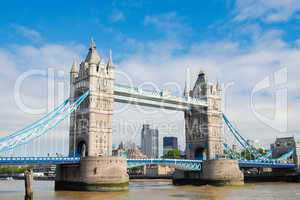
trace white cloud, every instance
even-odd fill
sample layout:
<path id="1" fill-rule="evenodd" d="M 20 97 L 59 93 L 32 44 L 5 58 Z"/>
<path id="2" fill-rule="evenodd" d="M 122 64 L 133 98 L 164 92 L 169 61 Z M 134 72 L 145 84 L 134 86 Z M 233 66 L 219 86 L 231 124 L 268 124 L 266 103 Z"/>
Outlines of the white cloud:
<path id="1" fill-rule="evenodd" d="M 10 132 L 34 121 L 42 115 L 32 115 L 25 113 L 18 107 L 14 98 L 14 87 L 17 80 L 23 73 L 32 70 L 42 70 L 47 75 L 49 68 L 54 69 L 56 84 L 60 81 L 61 83 L 65 83 L 65 90 L 68 91 L 68 83 L 69 69 L 73 59 L 80 56 L 82 45 L 45 44 L 40 47 L 30 46 L 12 45 L 6 48 L 0 49 L 0 67 L 1 71 L 0 80 L 0 88 L 4 97 L 6 98 L 1 98 L 0 104 L 3 105 L 0 115 L 0 126 L 3 132 Z M 46 107 L 49 105 L 47 101 L 48 95 L 47 88 L 48 90 L 47 76 L 36 76 L 27 78 L 22 85 L 21 92 L 21 96 L 26 105 L 35 107 L 34 108 Z M 58 75 L 58 71 L 63 71 L 65 75 Z M 57 96 L 57 84 L 54 89 Z M 50 102 L 55 104 L 59 103 L 57 98 L 55 102 Z M 65 92 L 65 97 L 69 95 Z"/>
<path id="2" fill-rule="evenodd" d="M 117 22 L 124 21 L 126 18 L 123 12 L 119 10 L 115 10 L 110 16 L 110 20 L 113 22 Z"/>
<path id="3" fill-rule="evenodd" d="M 27 39 L 31 40 L 29 41 L 37 42 L 41 42 L 43 39 L 40 33 L 37 31 L 28 27 L 20 25 L 14 24 L 12 26 L 15 30 L 17 33 L 21 35 Z"/>
<path id="4" fill-rule="evenodd" d="M 300 5 L 299 0 L 236 0 L 236 6 L 235 10 L 236 14 L 235 20 L 240 21 L 251 19 L 260 19 L 264 21 L 265 22 L 282 22 L 287 21 L 293 17 L 294 15 L 300 11 Z"/>
<path id="5" fill-rule="evenodd" d="M 5 48 L 0 48 L 0 67 L 1 71 L 0 78 L 0 86 L 2 97 L 0 100 L 1 109 L 0 116 L 0 136 L 8 134 L 21 129 L 39 119 L 68 97 L 69 81 L 69 72 L 71 64 L 74 59 L 82 56 L 82 45 L 78 44 L 48 44 L 44 43 L 38 47 L 31 45 L 11 45 Z M 68 119 L 53 131 L 50 131 L 50 137 L 42 137 L 30 145 L 30 149 L 27 144 L 15 150 L 15 155 L 24 155 L 27 151 L 28 155 L 35 155 L 39 151 L 41 156 L 45 156 L 49 152 L 53 153 L 62 151 L 67 153 L 68 149 Z M 39 114 L 32 114 L 25 112 L 17 105 L 15 98 L 15 83 L 22 74 L 32 70 L 40 70 L 44 72 L 46 76 L 33 76 L 29 77 L 22 83 L 21 92 L 21 98 L 23 103 L 28 107 L 35 109 L 42 108 L 46 108 L 46 112 Z M 53 86 L 54 98 L 49 99 L 49 87 L 47 79 L 50 71 L 54 71 L 54 88 Z M 59 89 L 60 85 L 62 85 L 63 89 Z"/>
<path id="6" fill-rule="evenodd" d="M 185 35 L 190 33 L 191 32 L 191 28 L 184 23 L 184 19 L 182 17 L 178 16 L 176 12 L 168 12 L 170 13 L 165 13 L 160 15 L 150 16 L 146 16 L 144 19 L 144 23 L 146 26 L 151 25 L 155 27 L 158 32 L 165 33 L 169 36 L 168 37 L 180 35 L 185 34 Z"/>
<path id="7" fill-rule="evenodd" d="M 236 124 L 244 136 L 251 139 L 260 139 L 262 143 L 266 144 L 272 142 L 276 136 L 281 136 L 290 135 L 297 131 L 300 132 L 300 128 L 296 119 L 300 117 L 299 106 L 299 88 L 298 80 L 300 57 L 300 48 L 295 48 L 283 41 L 281 31 L 275 30 L 271 30 L 263 34 L 258 35 L 255 41 L 246 48 L 241 46 L 238 42 L 226 41 L 221 41 L 213 43 L 203 43 L 195 44 L 188 48 L 184 54 L 174 54 L 180 47 L 172 42 L 164 41 L 153 41 L 150 43 L 145 43 L 143 48 L 139 48 L 136 52 L 119 63 L 119 68 L 131 76 L 137 86 L 145 81 L 151 81 L 156 84 L 162 89 L 167 82 L 175 82 L 182 86 L 179 94 L 183 90 L 186 67 L 190 67 L 192 72 L 192 81 L 194 81 L 200 69 L 207 71 L 210 80 L 220 79 L 224 84 L 234 82 L 233 86 L 229 88 L 226 94 L 227 97 L 225 111 Z M 251 91 L 257 83 L 283 67 L 288 67 L 288 82 L 287 86 L 289 91 L 288 102 L 288 130 L 281 132 L 273 128 L 256 118 L 254 114 L 250 103 Z M 136 123 L 142 119 L 152 119 L 154 125 L 164 122 L 176 121 L 178 128 L 176 134 L 182 138 L 181 142 L 183 142 L 183 122 L 183 116 L 179 113 L 163 114 L 159 110 L 155 116 L 145 115 L 141 114 L 137 109 L 132 109 L 126 113 L 126 116 L 132 116 Z M 263 111 L 267 117 L 272 116 L 274 111 L 270 110 L 273 106 L 274 98 L 262 99 L 263 94 L 258 93 L 255 97 L 255 109 L 259 108 L 258 112 Z M 268 88 L 271 93 L 276 90 Z M 152 48 L 152 44 L 155 44 L 155 48 Z M 124 80 L 118 77 L 118 81 Z M 174 132 L 169 132 L 169 134 L 174 134 Z"/>

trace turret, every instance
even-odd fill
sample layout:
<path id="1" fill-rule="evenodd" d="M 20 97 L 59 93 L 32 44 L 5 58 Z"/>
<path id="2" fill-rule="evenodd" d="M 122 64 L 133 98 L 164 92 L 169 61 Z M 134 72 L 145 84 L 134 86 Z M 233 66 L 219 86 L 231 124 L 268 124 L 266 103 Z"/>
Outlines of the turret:
<path id="1" fill-rule="evenodd" d="M 76 79 L 78 76 L 78 71 L 75 60 L 74 61 L 71 68 L 70 75 L 70 97 L 72 101 L 73 99 L 75 94 L 74 87 L 74 83 Z"/>
<path id="2" fill-rule="evenodd" d="M 100 63 L 101 59 L 101 58 L 98 53 L 96 49 L 96 45 L 93 39 L 91 39 L 89 50 L 89 51 L 86 57 L 85 62 L 87 62 L 89 64 L 93 64 L 98 65 Z"/>
<path id="3" fill-rule="evenodd" d="M 207 96 L 208 88 L 207 77 L 204 71 L 200 70 L 200 72 L 199 73 L 193 89 L 192 92 L 192 96 L 195 98 L 202 98 Z"/>
<path id="4" fill-rule="evenodd" d="M 109 76 L 109 77 L 114 78 L 114 73 L 115 67 L 113 63 L 112 55 L 112 51 L 110 48 L 109 53 L 109 57 L 106 67 L 107 72 Z"/>
<path id="5" fill-rule="evenodd" d="M 72 80 L 74 81 L 78 76 L 78 72 L 77 65 L 75 61 L 75 59 L 72 65 L 70 73 L 71 79 Z"/>
<path id="6" fill-rule="evenodd" d="M 93 39 L 91 39 L 90 48 L 89 46 L 89 51 L 86 57 L 85 62 L 88 66 L 89 70 L 89 75 L 92 76 L 96 76 L 98 72 L 100 63 L 101 62 L 101 58 L 98 53 L 96 49 L 96 45 Z"/>
<path id="7" fill-rule="evenodd" d="M 188 99 L 190 98 L 190 92 L 189 83 L 188 85 L 187 80 L 185 80 L 185 83 L 183 96 Z"/>

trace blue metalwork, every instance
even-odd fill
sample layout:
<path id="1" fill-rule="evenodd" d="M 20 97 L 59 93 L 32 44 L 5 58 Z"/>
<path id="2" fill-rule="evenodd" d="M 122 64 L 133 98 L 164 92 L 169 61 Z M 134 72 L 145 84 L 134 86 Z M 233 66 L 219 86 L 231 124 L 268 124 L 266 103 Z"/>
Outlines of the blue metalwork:
<path id="1" fill-rule="evenodd" d="M 227 158 L 236 160 L 240 160 L 241 158 L 240 154 L 239 153 L 234 151 L 230 148 L 228 144 L 224 143 L 223 146 L 224 144 L 224 152 L 227 157 Z"/>
<path id="2" fill-rule="evenodd" d="M 75 164 L 80 162 L 80 157 L 0 157 L 0 164 L 3 165 L 38 165 L 42 164 L 47 165 L 51 164 L 55 165 L 60 164 Z"/>
<path id="3" fill-rule="evenodd" d="M 10 139 L 11 138 L 19 135 L 30 130 L 39 126 L 44 123 L 51 118 L 59 111 L 63 108 L 69 103 L 69 99 L 67 99 L 60 105 L 52 111 L 37 121 L 32 124 L 29 125 L 22 129 L 10 134 L 6 136 L 4 136 L 0 138 L 0 142 L 6 140 Z"/>
<path id="4" fill-rule="evenodd" d="M 267 161 L 271 162 L 278 161 L 283 161 L 288 159 L 293 155 L 294 151 L 293 149 L 282 155 L 278 158 L 271 158 L 272 154 L 272 151 L 270 151 L 265 155 L 260 154 L 256 148 L 249 144 L 249 142 L 243 137 L 241 135 L 238 130 L 234 127 L 227 117 L 223 113 L 223 118 L 226 124 L 231 132 L 244 149 L 249 151 L 254 157 L 256 161 Z M 225 152 L 230 158 L 235 159 L 241 159 L 241 156 L 237 155 L 239 154 L 235 152 L 226 144 L 224 144 L 225 150 Z"/>
<path id="5" fill-rule="evenodd" d="M 291 149 L 291 150 L 277 158 L 274 160 L 283 161 L 289 159 L 294 153 L 294 149 Z"/>
<path id="6" fill-rule="evenodd" d="M 203 161 L 199 160 L 191 160 L 169 159 L 127 159 L 128 168 L 132 168 L 137 167 L 148 165 L 158 165 L 169 166 L 174 167 L 178 169 L 192 171 L 200 171 Z M 53 164 L 55 165 L 60 164 L 80 164 L 80 157 L 0 157 L 0 165 L 31 165 L 40 164 L 44 165 Z M 265 167 L 269 168 L 286 169 L 293 169 L 297 166 L 293 163 L 286 163 L 277 161 L 245 160 L 239 160 L 239 166 L 243 168 L 260 168 Z"/>
<path id="7" fill-rule="evenodd" d="M 222 114 L 225 122 L 231 132 L 235 138 L 241 145 L 244 149 L 248 150 L 254 157 L 256 159 L 258 159 L 263 156 L 258 152 L 258 150 L 251 145 L 249 143 L 244 137 L 242 137 L 238 130 L 237 130 L 225 115 L 226 114 Z"/>
<path id="8" fill-rule="evenodd" d="M 282 169 L 292 169 L 296 168 L 296 164 L 292 163 L 283 163 L 276 161 L 270 161 L 254 160 L 240 160 L 239 162 L 239 166 L 243 168 L 261 168 L 265 167 L 265 168 Z"/>
<path id="9" fill-rule="evenodd" d="M 175 168 L 183 170 L 195 171 L 199 171 L 201 170 L 202 160 L 191 160 L 173 159 L 127 159 L 128 168 L 132 168 L 147 165 L 159 165 L 175 167 Z"/>
<path id="10" fill-rule="evenodd" d="M 47 133 L 51 130 L 55 128 L 67 117 L 78 108 L 81 103 L 82 103 L 89 94 L 89 91 L 87 91 L 83 94 L 72 103 L 68 98 L 66 101 L 44 117 L 31 125 L 21 130 L 4 137 L 0 141 L 0 152 L 4 152 L 18 147 L 27 143 Z"/>

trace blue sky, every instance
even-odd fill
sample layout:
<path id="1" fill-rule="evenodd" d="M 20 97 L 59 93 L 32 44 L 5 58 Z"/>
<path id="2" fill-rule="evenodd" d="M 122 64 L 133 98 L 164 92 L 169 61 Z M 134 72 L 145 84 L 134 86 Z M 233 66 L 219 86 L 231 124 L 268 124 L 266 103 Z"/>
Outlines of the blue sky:
<path id="1" fill-rule="evenodd" d="M 19 42 L 27 42 L 25 38 L 20 38 L 11 34 L 8 39 L 6 34 L 11 33 L 12 24 L 23 25 L 27 27 L 32 27 L 41 34 L 46 36 L 47 41 L 63 42 L 70 41 L 77 41 L 83 43 L 88 42 L 90 36 L 97 38 L 98 42 L 107 44 L 107 40 L 115 45 L 116 36 L 121 33 L 141 41 L 150 41 L 157 38 L 162 37 L 163 30 L 159 31 L 152 26 L 145 25 L 145 17 L 160 15 L 166 13 L 174 13 L 175 17 L 187 26 L 193 27 L 193 31 L 189 32 L 188 37 L 191 39 L 201 39 L 195 34 L 200 31 L 206 35 L 206 32 L 215 32 L 207 29 L 208 27 L 216 23 L 221 22 L 228 17 L 229 13 L 232 8 L 232 2 L 220 1 L 212 1 L 209 3 L 199 1 L 195 1 L 188 4 L 185 2 L 165 1 L 165 4 L 160 1 L 151 1 L 146 2 L 138 1 L 79 1 L 71 4 L 66 2 L 56 1 L 47 2 L 33 1 L 24 4 L 12 1 L 13 2 L 6 2 L 6 5 L 1 6 L 1 25 L 4 29 L 0 32 L 6 35 L 5 39 L 1 39 L 2 43 L 11 42 L 15 42 L 17 38 Z M 70 36 L 70 32 L 74 33 Z"/>
<path id="2" fill-rule="evenodd" d="M 291 42 L 299 37 L 299 20 L 297 20 L 297 12 L 290 11 L 292 16 L 286 19 L 285 15 L 271 23 L 264 18 L 270 14 L 266 11 L 257 17 L 251 12 L 258 12 L 255 8 L 251 9 L 245 7 L 252 2 L 261 2 L 248 0 L 239 2 L 251 2 L 249 3 L 239 3 L 233 0 L 213 0 L 211 1 L 189 1 L 188 3 L 175 1 L 146 1 L 77 1 L 73 3 L 57 1 L 30 1 L 25 3 L 21 1 L 11 1 L 3 2 L 0 9 L 1 13 L 1 22 L 0 41 L 3 46 L 12 43 L 25 44 L 32 43 L 36 45 L 40 45 L 44 42 L 65 43 L 79 43 L 86 44 L 92 36 L 96 38 L 98 43 L 105 49 L 112 47 L 121 53 L 125 50 L 132 50 L 132 46 L 125 41 L 131 39 L 140 42 L 148 42 L 161 39 L 167 37 L 180 37 L 181 41 L 184 45 L 190 45 L 193 43 L 204 41 L 235 40 L 246 45 L 251 41 L 253 35 L 239 31 L 246 26 L 251 26 L 262 31 L 266 31 L 272 29 L 279 29 L 284 31 L 283 38 L 286 41 Z M 280 12 L 282 5 L 276 6 L 276 0 L 274 6 L 270 6 L 274 13 Z M 252 15 L 249 17 L 243 17 L 243 15 Z M 248 10 L 249 14 L 242 14 Z"/>
<path id="3" fill-rule="evenodd" d="M 26 71 L 34 69 L 45 70 L 52 68 L 66 73 L 56 79 L 65 83 L 65 90 L 68 90 L 68 72 L 73 61 L 83 59 L 87 52 L 88 44 L 91 37 L 95 39 L 98 50 L 103 58 L 107 57 L 109 48 L 113 49 L 113 56 L 119 71 L 130 76 L 135 85 L 151 82 L 163 89 L 170 82 L 176 82 L 183 90 L 185 69 L 190 67 L 192 84 L 201 68 L 207 72 L 210 80 L 220 80 L 227 89 L 224 98 L 224 110 L 248 139 L 256 139 L 263 144 L 269 144 L 277 136 L 297 135 L 300 131 L 297 119 L 300 117 L 300 95 L 298 75 L 300 71 L 300 0 L 235 0 L 187 1 L 89 1 L 64 2 L 59 1 L 11 1 L 1 2 L 0 11 L 0 67 L 2 71 L 0 75 L 0 88 L 7 97 L 0 100 L 1 104 L 5 106 L 0 114 L 0 132 L 8 133 L 29 123 L 43 115 L 45 113 L 31 114 L 21 109 L 15 101 L 14 90 L 17 79 Z M 130 106 L 126 112 L 115 114 L 115 124 L 121 124 L 115 131 L 115 143 L 129 139 L 139 143 L 139 133 L 142 122 L 146 122 L 159 127 L 162 121 L 170 125 L 175 124 L 179 126 L 173 130 L 160 129 L 161 134 L 179 136 L 181 145 L 184 146 L 183 123 L 183 113 L 167 113 L 157 110 L 157 114 L 148 114 Z M 41 87 L 48 87 L 44 77 L 35 77 L 25 82 L 22 87 L 22 97 L 25 103 L 33 107 L 52 107 L 60 101 L 49 102 L 47 94 Z M 260 82 L 266 79 L 275 80 L 273 77 L 280 73 L 287 74 L 287 79 L 282 88 L 287 90 L 285 103 L 275 98 L 278 87 L 267 87 L 254 94 L 254 90 L 260 86 Z M 136 128 L 132 131 L 124 131 L 124 118 L 129 119 Z M 116 82 L 124 82 L 122 75 L 118 75 Z M 60 129 L 66 132 L 67 124 Z M 283 106 L 276 107 L 276 101 Z M 19 119 L 13 122 L 12 118 Z"/>

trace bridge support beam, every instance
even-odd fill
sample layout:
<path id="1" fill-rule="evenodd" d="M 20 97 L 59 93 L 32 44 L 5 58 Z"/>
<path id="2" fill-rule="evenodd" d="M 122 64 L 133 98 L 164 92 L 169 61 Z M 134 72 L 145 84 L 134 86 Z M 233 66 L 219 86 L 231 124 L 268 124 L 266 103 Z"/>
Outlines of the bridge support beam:
<path id="1" fill-rule="evenodd" d="M 127 172 L 127 163 L 126 159 L 119 157 L 86 157 L 81 160 L 80 164 L 75 165 L 73 164 L 66 164 L 57 166 L 57 170 L 55 184 L 55 190 L 62 190 L 85 191 L 116 191 L 127 190 L 128 186 L 129 178 Z"/>
<path id="2" fill-rule="evenodd" d="M 192 171 L 178 171 L 176 172 L 173 180 L 173 184 L 178 185 L 192 184 L 193 185 L 207 185 L 207 184 L 220 186 L 227 185 L 244 185 L 244 177 L 242 173 L 239 168 L 238 161 L 234 160 L 218 159 L 216 160 L 208 160 L 203 162 L 202 171 L 197 173 Z"/>

